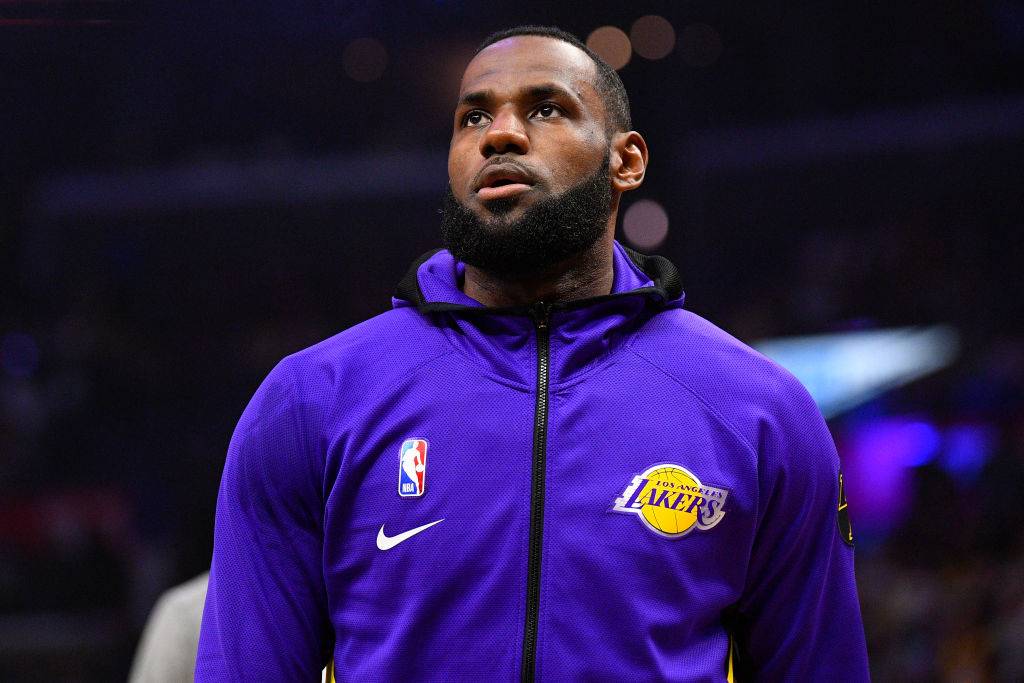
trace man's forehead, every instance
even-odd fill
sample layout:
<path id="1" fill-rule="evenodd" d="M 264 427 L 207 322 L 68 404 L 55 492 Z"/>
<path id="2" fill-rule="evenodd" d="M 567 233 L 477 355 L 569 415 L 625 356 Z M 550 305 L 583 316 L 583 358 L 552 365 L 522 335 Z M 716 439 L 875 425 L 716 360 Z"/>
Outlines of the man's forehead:
<path id="1" fill-rule="evenodd" d="M 474 57 L 464 72 L 461 85 L 461 93 L 488 87 L 493 84 L 523 84 L 527 82 L 560 81 L 578 93 L 582 87 L 595 93 L 594 80 L 596 66 L 591 58 L 580 49 L 564 41 L 544 36 L 528 36 L 512 36 L 488 46 Z"/>

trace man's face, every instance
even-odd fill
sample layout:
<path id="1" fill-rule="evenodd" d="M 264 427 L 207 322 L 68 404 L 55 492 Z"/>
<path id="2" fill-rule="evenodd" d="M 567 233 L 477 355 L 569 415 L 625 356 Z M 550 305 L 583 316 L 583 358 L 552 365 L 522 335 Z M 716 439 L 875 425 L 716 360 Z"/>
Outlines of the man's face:
<path id="1" fill-rule="evenodd" d="M 537 234 L 536 218 L 544 215 L 546 222 L 564 223 L 557 210 L 562 198 L 597 199 L 601 211 L 588 217 L 594 226 L 577 226 L 574 230 L 590 239 L 603 233 L 610 211 L 611 184 L 607 174 L 609 143 L 606 132 L 603 101 L 595 86 L 596 65 L 583 51 L 559 40 L 538 36 L 517 36 L 491 45 L 472 59 L 463 76 L 449 153 L 450 194 L 446 202 L 446 223 L 450 224 L 451 211 L 459 210 L 462 227 L 478 231 L 476 243 L 517 239 Z M 557 242 L 559 225 L 547 225 L 552 241 Z M 524 221 L 535 223 L 530 231 L 515 235 Z M 581 237 L 577 235 L 576 244 L 564 246 L 579 250 Z M 509 270 L 524 270 L 509 262 Z"/>

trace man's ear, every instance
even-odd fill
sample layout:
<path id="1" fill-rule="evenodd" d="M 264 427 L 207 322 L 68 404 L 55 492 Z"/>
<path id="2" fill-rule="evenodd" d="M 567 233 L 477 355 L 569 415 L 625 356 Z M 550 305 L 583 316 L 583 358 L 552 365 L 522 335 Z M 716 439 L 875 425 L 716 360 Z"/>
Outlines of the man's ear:
<path id="1" fill-rule="evenodd" d="M 641 134 L 635 131 L 614 134 L 612 141 L 611 164 L 610 169 L 613 188 L 620 192 L 634 190 L 642 184 L 648 162 L 648 149 L 645 141 Z"/>

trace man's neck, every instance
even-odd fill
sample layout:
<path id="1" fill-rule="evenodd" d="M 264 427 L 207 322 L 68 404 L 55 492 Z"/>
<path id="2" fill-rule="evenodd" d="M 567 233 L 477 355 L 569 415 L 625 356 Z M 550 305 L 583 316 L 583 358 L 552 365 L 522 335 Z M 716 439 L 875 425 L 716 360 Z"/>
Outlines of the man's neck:
<path id="1" fill-rule="evenodd" d="M 551 302 L 563 302 L 603 295 L 611 292 L 613 281 L 613 237 L 610 233 L 590 248 L 538 274 L 522 277 L 508 277 L 485 271 L 467 264 L 463 289 L 465 294 L 488 307 L 503 307 L 527 305 L 540 301 Z"/>

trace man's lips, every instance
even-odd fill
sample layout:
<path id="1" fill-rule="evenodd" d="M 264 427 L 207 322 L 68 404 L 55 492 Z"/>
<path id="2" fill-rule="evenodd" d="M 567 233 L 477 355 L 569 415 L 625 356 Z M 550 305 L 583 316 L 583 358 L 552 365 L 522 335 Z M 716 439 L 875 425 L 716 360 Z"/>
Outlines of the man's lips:
<path id="1" fill-rule="evenodd" d="M 534 180 L 531 174 L 517 164 L 504 163 L 489 166 L 481 175 L 477 183 L 477 196 L 482 201 L 486 201 L 514 196 L 530 190 L 534 184 Z"/>
<path id="2" fill-rule="evenodd" d="M 532 186 L 524 183 L 517 182 L 488 187 L 482 187 L 477 191 L 478 196 L 481 201 L 487 201 L 504 198 L 520 194 L 530 190 Z"/>

